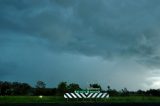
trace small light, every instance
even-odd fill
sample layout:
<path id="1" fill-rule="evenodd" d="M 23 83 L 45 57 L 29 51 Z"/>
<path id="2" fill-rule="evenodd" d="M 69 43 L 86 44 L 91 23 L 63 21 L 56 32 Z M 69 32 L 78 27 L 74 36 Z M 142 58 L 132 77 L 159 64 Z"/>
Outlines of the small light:
<path id="1" fill-rule="evenodd" d="M 40 94 L 39 98 L 43 98 L 42 94 L 41 96 Z"/>

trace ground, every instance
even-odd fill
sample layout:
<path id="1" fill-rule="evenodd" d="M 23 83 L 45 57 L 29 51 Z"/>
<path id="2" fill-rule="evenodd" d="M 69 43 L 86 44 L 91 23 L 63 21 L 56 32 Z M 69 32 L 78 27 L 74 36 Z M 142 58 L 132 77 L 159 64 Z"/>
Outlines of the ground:
<path id="1" fill-rule="evenodd" d="M 51 104 L 49 103 L 56 104 L 79 104 L 84 103 L 82 104 L 93 103 L 103 103 L 112 104 L 116 104 L 116 103 L 120 104 L 124 103 L 123 104 L 127 103 L 131 104 L 136 103 L 147 103 L 145 104 L 153 103 L 160 104 L 160 97 L 146 96 L 134 96 L 118 97 L 111 97 L 107 99 L 68 99 L 68 100 L 63 98 L 63 96 L 0 96 L 0 103 L 2 104 L 6 104 L 10 103 L 15 104 L 19 104 L 28 103 L 33 104 L 40 103 L 44 104 L 48 103 Z"/>

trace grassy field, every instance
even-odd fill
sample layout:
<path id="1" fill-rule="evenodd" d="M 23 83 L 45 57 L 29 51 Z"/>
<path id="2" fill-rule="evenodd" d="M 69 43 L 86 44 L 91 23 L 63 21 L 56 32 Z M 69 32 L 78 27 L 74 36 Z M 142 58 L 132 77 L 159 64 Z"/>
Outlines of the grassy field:
<path id="1" fill-rule="evenodd" d="M 102 101 L 102 103 L 106 102 L 107 103 L 160 103 L 160 97 L 150 97 L 140 96 L 136 96 L 120 97 L 111 97 L 107 99 L 74 99 L 70 100 L 70 98 L 68 101 L 62 97 L 58 96 L 43 96 L 43 98 L 39 98 L 38 96 L 0 96 L 0 103 L 93 103 L 97 102 L 101 103 Z"/>

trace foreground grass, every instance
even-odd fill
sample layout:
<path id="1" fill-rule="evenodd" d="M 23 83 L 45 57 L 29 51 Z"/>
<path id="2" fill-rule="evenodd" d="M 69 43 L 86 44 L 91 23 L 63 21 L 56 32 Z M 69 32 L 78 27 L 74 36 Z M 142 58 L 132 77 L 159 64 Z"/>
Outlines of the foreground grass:
<path id="1" fill-rule="evenodd" d="M 63 102 L 61 103 L 65 102 L 63 97 L 57 96 L 43 96 L 43 98 L 41 98 L 38 96 L 0 96 L 0 103 L 59 103 Z"/>
<path id="2" fill-rule="evenodd" d="M 149 96 L 151 97 L 143 96 L 135 96 L 119 97 L 111 97 L 107 99 L 77 99 L 67 100 L 62 97 L 58 96 L 43 96 L 43 98 L 39 98 L 38 96 L 0 96 L 0 101 L 1 105 L 3 103 L 61 103 L 59 104 L 64 103 L 160 103 L 160 97 L 155 97 Z"/>

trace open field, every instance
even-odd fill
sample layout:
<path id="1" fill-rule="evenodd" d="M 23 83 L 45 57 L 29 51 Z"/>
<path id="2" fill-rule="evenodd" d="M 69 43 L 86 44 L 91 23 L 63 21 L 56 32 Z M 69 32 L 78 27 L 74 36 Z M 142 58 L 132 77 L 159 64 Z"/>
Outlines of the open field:
<path id="1" fill-rule="evenodd" d="M 108 99 L 76 99 L 68 100 L 68 101 L 62 97 L 58 96 L 43 96 L 43 98 L 39 98 L 38 96 L 0 96 L 0 102 L 1 104 L 12 103 L 53 103 L 64 104 L 81 103 L 107 103 L 111 104 L 118 103 L 160 103 L 160 97 L 151 97 L 139 96 L 135 96 L 119 97 L 111 97 Z"/>

